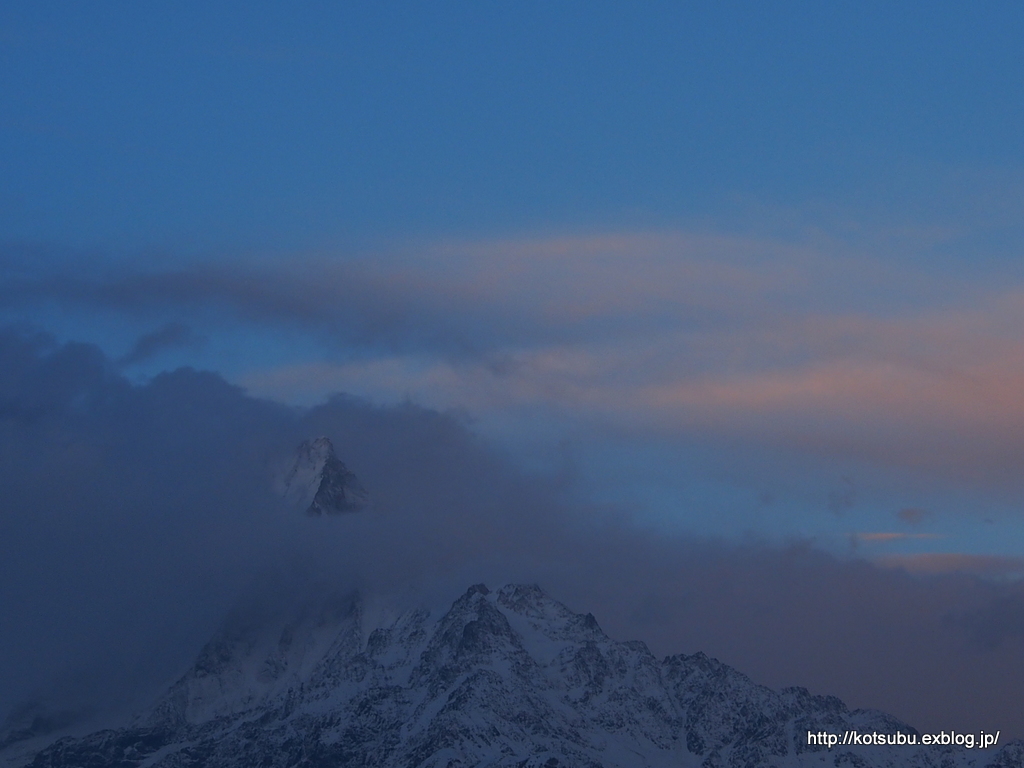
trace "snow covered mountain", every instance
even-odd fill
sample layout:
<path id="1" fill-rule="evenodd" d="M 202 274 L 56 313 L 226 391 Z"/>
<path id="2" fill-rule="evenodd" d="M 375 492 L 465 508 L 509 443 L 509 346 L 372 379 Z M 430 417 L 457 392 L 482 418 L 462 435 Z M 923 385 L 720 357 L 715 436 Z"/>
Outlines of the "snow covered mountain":
<path id="1" fill-rule="evenodd" d="M 807 732 L 916 732 L 909 726 L 877 711 L 850 710 L 835 697 L 812 696 L 804 689 L 769 690 L 703 653 L 656 659 L 642 642 L 615 642 L 603 633 L 592 615 L 575 614 L 534 586 L 508 585 L 494 592 L 481 585 L 470 588 L 441 616 L 415 610 L 383 622 L 370 622 L 370 612 L 357 596 L 332 599 L 272 621 L 238 621 L 206 645 L 191 669 L 145 714 L 128 727 L 58 740 L 25 764 L 38 768 L 217 768 L 358 766 L 368 768 L 484 766 L 611 768 L 644 766 L 720 768 L 811 766 L 914 766 L 918 768 L 1014 768 L 1024 765 L 1024 743 L 1016 742 L 989 749 L 928 746 L 833 747 L 808 745 Z"/>
<path id="2" fill-rule="evenodd" d="M 281 480 L 281 490 L 286 499 L 294 505 L 305 508 L 307 513 L 314 516 L 346 513 L 357 511 L 365 506 L 368 495 L 355 476 L 337 456 L 330 440 L 326 436 L 303 442 L 298 448 L 293 462 Z"/>

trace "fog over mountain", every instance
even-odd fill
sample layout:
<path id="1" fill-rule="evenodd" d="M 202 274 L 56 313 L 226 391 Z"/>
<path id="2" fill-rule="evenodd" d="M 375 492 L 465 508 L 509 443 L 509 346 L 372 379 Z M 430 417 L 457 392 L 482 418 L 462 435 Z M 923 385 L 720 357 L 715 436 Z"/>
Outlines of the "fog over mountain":
<path id="1" fill-rule="evenodd" d="M 392 606 L 440 605 L 471 583 L 537 583 L 578 611 L 594 613 L 613 640 L 644 640 L 656 655 L 704 651 L 772 687 L 795 685 L 842 697 L 850 706 L 879 708 L 922 728 L 1002 730 L 1004 738 L 1024 735 L 1020 681 L 1024 677 L 1024 592 L 1018 583 L 989 581 L 966 575 L 921 576 L 824 554 L 805 541 L 778 548 L 752 542 L 738 545 L 673 536 L 633 525 L 624 512 L 580 503 L 563 476 L 528 476 L 481 440 L 461 418 L 410 405 L 384 408 L 341 396 L 306 411 L 255 398 L 213 374 L 183 368 L 134 385 L 95 346 L 57 343 L 43 335 L 9 331 L 0 335 L 0 567 L 0 716 L 24 717 L 33 712 L 110 713 L 141 708 L 163 687 L 181 675 L 233 607 L 252 597 L 289 604 L 318 589 L 357 590 L 369 600 Z M 356 513 L 313 517 L 297 512 L 274 488 L 274 473 L 304 440 L 328 435 L 339 458 L 365 488 L 371 503 Z"/>
<path id="2" fill-rule="evenodd" d="M 27 730 L 8 738 L 0 763 L 22 767 L 26 759 L 4 760 L 17 752 L 34 758 L 31 768 L 80 768 L 84 765 L 126 768 L 240 768 L 276 766 L 384 768 L 478 766 L 497 768 L 635 768 L 804 768 L 852 764 L 862 768 L 1007 768 L 1024 760 L 1024 741 L 1000 741 L 1001 734 L 925 734 L 881 711 L 849 708 L 835 696 L 816 696 L 797 686 L 774 692 L 703 653 L 656 658 L 642 641 L 617 642 L 605 635 L 593 614 L 575 613 L 534 585 L 505 585 L 495 592 L 479 583 L 470 587 L 443 612 L 419 608 L 393 613 L 365 601 L 358 593 L 321 592 L 301 603 L 237 612 L 198 654 L 194 664 L 149 709 L 122 726 L 47 744 Z"/>

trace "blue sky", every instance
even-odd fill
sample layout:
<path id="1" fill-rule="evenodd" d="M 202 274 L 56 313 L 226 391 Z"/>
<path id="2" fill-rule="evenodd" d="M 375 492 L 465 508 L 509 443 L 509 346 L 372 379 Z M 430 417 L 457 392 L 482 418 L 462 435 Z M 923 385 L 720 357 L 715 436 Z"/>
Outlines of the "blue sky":
<path id="1" fill-rule="evenodd" d="M 674 3 L 631 6 L 603 3 L 402 5 L 311 3 L 296 7 L 245 3 L 150 5 L 13 2 L 2 11 L 4 224 L 9 239 L 115 249 L 189 250 L 328 246 L 379 238 L 659 227 L 704 221 L 744 228 L 786 209 L 798 224 L 825 214 L 901 225 L 997 215 L 977 193 L 994 196 L 1020 182 L 1021 9 L 1011 4 L 720 4 L 705 8 Z"/>
<path id="2" fill-rule="evenodd" d="M 551 4 L 92 4 L 7 2 L 0 12 L 0 319 L 97 344 L 138 381 L 179 364 L 211 369 L 258 395 L 309 406 L 340 390 L 383 403 L 407 400 L 458 413 L 536 470 L 572 473 L 580 492 L 622 505 L 643 522 L 719 536 L 811 540 L 828 549 L 917 568 L 1020 572 L 1024 407 L 1023 147 L 1024 9 L 1011 3 Z"/>

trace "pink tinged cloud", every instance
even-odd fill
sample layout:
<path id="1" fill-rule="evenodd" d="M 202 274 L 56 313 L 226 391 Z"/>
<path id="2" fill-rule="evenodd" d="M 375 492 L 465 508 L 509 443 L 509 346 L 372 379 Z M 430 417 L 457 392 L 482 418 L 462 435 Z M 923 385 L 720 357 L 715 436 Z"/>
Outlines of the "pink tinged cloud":
<path id="1" fill-rule="evenodd" d="M 1013 578 L 1024 578 L 1024 558 L 1016 557 L 959 553 L 918 553 L 916 554 L 898 554 L 882 556 L 874 559 L 875 563 L 884 567 L 904 570 L 910 573 L 931 575 L 956 573 Z"/>
<path id="2" fill-rule="evenodd" d="M 936 539 L 944 537 L 940 534 L 922 533 L 880 532 L 869 532 L 865 533 L 854 533 L 850 534 L 851 538 L 861 542 L 871 543 L 872 542 L 887 542 L 909 540 Z"/>
<path id="3" fill-rule="evenodd" d="M 1024 446 L 1024 343 L 1018 330 L 1024 323 L 1024 292 L 1015 286 L 992 286 L 898 268 L 880 258 L 823 243 L 793 245 L 765 239 L 662 233 L 539 240 L 440 244 L 416 254 L 369 262 L 319 276 L 313 303 L 329 307 L 348 291 L 365 289 L 362 305 L 399 296 L 408 327 L 442 335 L 455 327 L 480 328 L 481 339 L 501 328 L 483 354 L 454 360 L 429 350 L 379 352 L 357 362 L 301 364 L 248 372 L 242 381 L 256 393 L 308 400 L 335 390 L 357 391 L 381 399 L 412 397 L 435 407 L 467 409 L 478 414 L 533 409 L 653 435 L 708 434 L 929 471 L 974 480 L 1015 482 L 1017 457 Z"/>

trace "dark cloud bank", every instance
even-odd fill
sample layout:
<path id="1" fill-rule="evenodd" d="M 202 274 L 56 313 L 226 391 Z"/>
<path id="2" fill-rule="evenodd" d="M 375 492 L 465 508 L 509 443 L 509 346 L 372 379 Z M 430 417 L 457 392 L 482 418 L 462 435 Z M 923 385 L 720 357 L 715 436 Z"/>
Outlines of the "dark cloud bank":
<path id="1" fill-rule="evenodd" d="M 121 365 L 132 365 L 149 360 L 164 349 L 188 345 L 195 345 L 201 341 L 201 337 L 196 336 L 190 327 L 182 323 L 170 322 L 150 333 L 145 334 L 139 338 L 131 350 L 119 360 Z"/>
<path id="2" fill-rule="evenodd" d="M 646 640 L 656 653 L 706 651 L 771 686 L 796 685 L 839 695 L 852 705 L 884 708 L 922 728 L 982 728 L 1024 737 L 1024 593 L 1019 584 L 990 582 L 965 575 L 923 577 L 829 556 L 802 544 L 783 549 L 672 538 L 633 528 L 613 511 L 569 502 L 557 478 L 524 477 L 455 418 L 409 405 L 384 409 L 341 397 L 305 412 L 252 398 L 213 374 L 183 369 L 134 386 L 92 345 L 56 345 L 46 337 L 5 333 L 0 336 L 0 714 L 40 698 L 59 708 L 123 709 L 137 706 L 182 668 L 241 596 L 254 588 L 290 601 L 311 591 L 353 587 L 391 601 L 443 601 L 473 582 L 535 581 L 577 610 L 593 612 L 613 637 Z M 271 470 L 301 439 L 325 433 L 372 494 L 372 510 L 343 517 L 313 520 L 285 508 L 272 492 Z"/>

